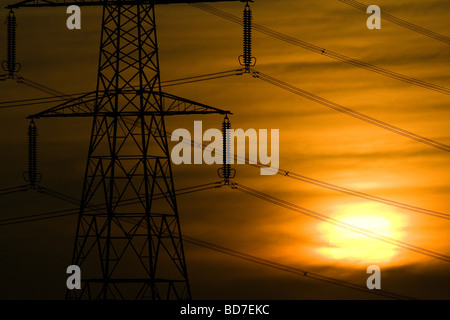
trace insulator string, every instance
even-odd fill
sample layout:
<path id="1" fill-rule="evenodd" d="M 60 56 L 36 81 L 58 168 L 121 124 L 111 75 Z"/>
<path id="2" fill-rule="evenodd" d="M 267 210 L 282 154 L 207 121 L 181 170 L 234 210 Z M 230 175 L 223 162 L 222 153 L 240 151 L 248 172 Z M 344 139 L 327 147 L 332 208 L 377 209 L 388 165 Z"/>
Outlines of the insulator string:
<path id="1" fill-rule="evenodd" d="M 37 172 L 37 139 L 38 133 L 36 125 L 32 119 L 28 128 L 28 171 L 24 173 L 24 177 L 27 182 L 29 182 L 29 187 L 33 190 L 36 186 L 36 182 L 39 182 L 41 178 L 41 174 Z"/>
<path id="2" fill-rule="evenodd" d="M 229 186 L 230 182 L 230 179 L 234 178 L 236 171 L 231 168 L 232 158 L 231 145 L 232 147 L 231 140 L 231 123 L 227 115 L 226 115 L 222 124 L 222 128 L 223 148 L 222 155 L 223 161 L 222 168 L 219 168 L 218 171 L 219 177 L 223 178 L 224 184 Z"/>
<path id="3" fill-rule="evenodd" d="M 252 55 L 252 12 L 247 1 L 244 9 L 242 22 L 243 26 L 243 55 L 239 57 L 239 61 L 242 66 L 244 66 L 244 70 L 246 73 L 250 72 L 250 68 L 256 64 L 256 59 Z"/>
<path id="4" fill-rule="evenodd" d="M 12 9 L 11 9 L 6 19 L 5 23 L 7 26 L 7 60 L 3 62 L 2 66 L 4 70 L 8 72 L 10 78 L 12 78 L 15 72 L 19 72 L 20 66 L 16 61 L 16 18 Z"/>

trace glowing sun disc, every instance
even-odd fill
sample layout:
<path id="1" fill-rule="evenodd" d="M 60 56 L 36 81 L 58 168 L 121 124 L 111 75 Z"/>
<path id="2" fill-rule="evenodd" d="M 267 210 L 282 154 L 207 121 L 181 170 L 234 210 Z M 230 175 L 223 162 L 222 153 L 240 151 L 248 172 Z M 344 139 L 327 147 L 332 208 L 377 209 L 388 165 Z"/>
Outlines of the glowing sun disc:
<path id="1" fill-rule="evenodd" d="M 329 248 L 322 248 L 320 251 L 324 254 L 335 259 L 349 262 L 374 263 L 388 262 L 398 253 L 398 248 L 382 241 L 373 239 L 361 234 L 337 226 L 327 225 L 324 231 L 329 244 Z M 398 227 L 398 220 L 396 216 L 385 212 L 381 214 L 368 210 L 354 210 L 357 208 L 347 209 L 347 214 L 338 218 L 339 221 L 368 230 L 374 233 L 393 238 L 398 239 L 399 235 L 395 227 Z"/>

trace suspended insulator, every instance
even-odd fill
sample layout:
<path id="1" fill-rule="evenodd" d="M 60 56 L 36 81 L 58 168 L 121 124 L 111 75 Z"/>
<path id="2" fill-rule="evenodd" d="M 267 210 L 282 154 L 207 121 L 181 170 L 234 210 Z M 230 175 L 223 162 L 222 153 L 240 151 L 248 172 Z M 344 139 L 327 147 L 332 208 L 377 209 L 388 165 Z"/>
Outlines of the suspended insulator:
<path id="1" fill-rule="evenodd" d="M 239 57 L 239 61 L 241 65 L 245 67 L 245 71 L 248 72 L 250 71 L 250 67 L 254 66 L 256 63 L 256 58 L 252 57 L 252 13 L 247 1 L 243 14 L 243 55 Z"/>
<path id="2" fill-rule="evenodd" d="M 231 168 L 232 159 L 231 146 L 231 133 L 230 135 L 231 124 L 229 120 L 227 115 L 226 115 L 222 125 L 223 147 L 223 164 L 222 168 L 219 168 L 218 171 L 219 177 L 224 178 L 224 183 L 228 185 L 230 179 L 234 178 L 236 171 Z"/>
<path id="3" fill-rule="evenodd" d="M 16 62 L 16 19 L 13 10 L 11 9 L 7 18 L 6 19 L 5 23 L 7 26 L 7 60 L 3 62 L 2 66 L 4 70 L 8 72 L 11 78 L 14 74 L 20 70 L 20 64 Z"/>
<path id="4" fill-rule="evenodd" d="M 34 188 L 36 183 L 41 180 L 41 174 L 37 172 L 37 138 L 38 134 L 36 125 L 32 119 L 28 128 L 28 171 L 24 173 L 24 177 L 27 182 L 29 182 L 31 188 Z"/>

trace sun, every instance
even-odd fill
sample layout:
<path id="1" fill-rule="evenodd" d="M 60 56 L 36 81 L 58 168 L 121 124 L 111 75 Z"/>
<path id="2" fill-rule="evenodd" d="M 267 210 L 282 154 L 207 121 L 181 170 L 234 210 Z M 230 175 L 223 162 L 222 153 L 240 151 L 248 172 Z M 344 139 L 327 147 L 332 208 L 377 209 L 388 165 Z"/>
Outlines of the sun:
<path id="1" fill-rule="evenodd" d="M 337 226 L 328 225 L 321 228 L 326 242 L 328 246 L 319 250 L 322 253 L 333 259 L 351 263 L 386 263 L 392 260 L 397 254 L 398 248 L 392 245 Z M 399 217 L 394 213 L 379 208 L 370 204 L 359 204 L 345 207 L 344 213 L 337 217 L 339 221 L 368 230 L 375 233 L 392 238 L 399 239 L 400 234 L 399 230 L 401 226 Z"/>

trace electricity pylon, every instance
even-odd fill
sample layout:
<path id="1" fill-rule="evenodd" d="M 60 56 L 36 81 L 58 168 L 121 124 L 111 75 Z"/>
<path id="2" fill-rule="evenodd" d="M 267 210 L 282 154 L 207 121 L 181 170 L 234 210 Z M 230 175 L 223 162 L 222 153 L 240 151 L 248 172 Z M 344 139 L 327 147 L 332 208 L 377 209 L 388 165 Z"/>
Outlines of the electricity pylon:
<path id="1" fill-rule="evenodd" d="M 155 5 L 160 4 L 200 2 L 185 0 L 133 0 L 76 0 L 24 0 L 7 8 L 29 7 L 103 5 L 103 11 L 98 73 L 96 90 L 88 94 L 68 100 L 52 108 L 28 117 L 31 118 L 54 117 L 93 117 L 93 121 L 72 262 L 81 268 L 82 290 L 67 290 L 66 299 L 190 299 L 191 295 L 182 240 L 165 123 L 165 117 L 169 115 L 204 114 L 216 113 L 225 114 L 229 112 L 161 92 L 159 62 L 155 18 Z M 106 210 L 91 211 L 86 208 L 101 204 Z M 239 0 L 205 0 L 204 2 L 235 1 Z"/>

